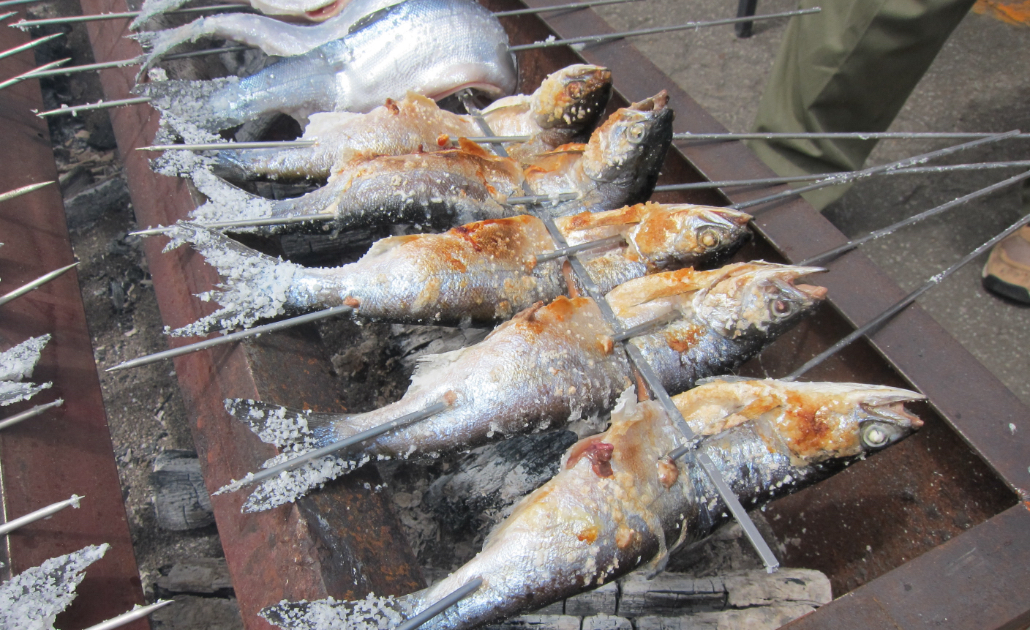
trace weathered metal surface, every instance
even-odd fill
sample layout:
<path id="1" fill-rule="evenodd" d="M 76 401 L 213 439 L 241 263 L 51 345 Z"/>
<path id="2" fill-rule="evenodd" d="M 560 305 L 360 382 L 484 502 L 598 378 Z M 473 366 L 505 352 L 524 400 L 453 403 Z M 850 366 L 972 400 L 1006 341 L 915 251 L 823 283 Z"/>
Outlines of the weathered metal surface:
<path id="1" fill-rule="evenodd" d="M 63 397 L 64 405 L 0 432 L 0 495 L 3 499 L 2 517 L 9 520 L 67 498 L 73 493 L 86 496 L 79 509 L 68 509 L 4 536 L 1 558 L 6 577 L 91 544 L 109 543 L 111 547 L 104 558 L 88 568 L 74 603 L 56 620 L 59 627 L 71 630 L 90 626 L 127 611 L 144 600 L 122 500 L 122 494 L 77 277 L 73 270 L 0 308 L 0 343 L 4 350 L 33 336 L 52 334 L 31 379 L 34 383 L 52 381 L 54 386 L 28 401 L 2 408 L 0 416 L 6 417 L 41 403 Z M 59 186 L 50 186 L 0 204 L 0 291 L 8 292 L 48 272 L 73 262 Z M 0 145 L 3 149 L 0 191 L 58 178 L 46 125 L 30 111 L 43 105 L 38 82 L 28 80 L 0 92 Z M 0 77 L 14 76 L 32 68 L 35 61 L 31 52 L 0 60 Z M 18 30 L 4 28 L 0 30 L 0 49 L 8 49 L 30 39 Z M 145 619 L 126 627 L 142 630 L 150 626 Z"/>
<path id="2" fill-rule="evenodd" d="M 213 508 L 244 622 L 248 628 L 271 628 L 256 615 L 261 608 L 281 600 L 327 597 L 355 598 L 373 591 L 379 594 L 402 594 L 425 585 L 406 542 L 400 534 L 386 494 L 375 490 L 381 483 L 373 467 L 330 484 L 321 492 L 297 503 L 254 515 L 240 513 L 246 492 L 211 497 Z M 313 328 L 299 328 L 243 346 L 227 347 L 176 358 L 175 367 L 193 424 L 193 435 L 209 492 L 255 469 L 275 451 L 223 411 L 224 398 L 242 397 L 318 409 L 331 409 L 338 405 L 327 372 L 329 364 Z M 151 144 L 159 116 L 147 106 L 112 109 L 111 115 L 138 222 L 142 226 L 174 223 L 195 206 L 184 180 L 154 175 L 144 154 L 134 148 Z M 162 254 L 165 237 L 147 239 L 145 249 L 163 319 L 174 328 L 194 320 L 213 306 L 196 300 L 194 294 L 212 288 L 219 278 L 189 247 Z M 97 62 L 129 58 L 141 54 L 137 43 L 126 39 L 125 22 L 91 23 L 89 30 Z M 101 76 L 106 99 L 125 98 L 134 82 L 135 68 L 105 71 Z M 123 0 L 88 0 L 82 3 L 85 13 L 126 11 Z"/>
<path id="3" fill-rule="evenodd" d="M 926 427 L 918 436 L 843 473 L 829 482 L 773 505 L 766 514 L 784 546 L 788 565 L 821 568 L 831 576 L 837 593 L 857 589 L 807 618 L 818 624 L 820 619 L 847 619 L 850 628 L 861 624 L 852 611 L 877 607 L 876 592 L 903 574 L 915 594 L 907 597 L 903 628 L 919 625 L 911 620 L 932 619 L 941 604 L 935 590 L 938 568 L 917 556 L 948 553 L 958 545 L 1003 544 L 1006 534 L 996 523 L 1008 523 L 1017 499 L 1013 490 L 1030 487 L 1025 455 L 1030 449 L 1030 412 L 918 306 L 913 306 L 872 337 L 872 344 L 857 344 L 809 375 L 814 379 L 851 380 L 913 385 L 930 396 Z M 259 352 L 270 352 L 264 362 L 280 375 L 301 367 L 283 369 L 289 359 L 318 375 L 319 349 L 302 344 L 301 359 L 290 359 L 287 352 L 262 346 L 284 343 L 273 338 L 247 350 L 232 349 L 180 359 L 176 367 L 198 419 L 198 448 L 207 455 L 210 488 L 253 468 L 267 453 L 247 430 L 226 425 L 220 398 L 261 393 L 265 399 L 327 407 L 333 403 L 325 390 L 308 395 L 313 388 L 300 375 L 283 387 L 261 377 Z M 900 298 L 904 292 L 858 251 L 835 260 L 818 282 L 830 289 L 831 307 L 786 337 L 746 370 L 756 374 L 782 375 Z M 282 572 L 281 558 L 257 542 L 262 533 L 292 545 L 317 543 L 336 550 L 333 537 L 287 537 L 288 524 L 299 524 L 312 504 L 273 512 L 274 517 L 240 517 L 234 512 L 242 498 L 216 497 L 219 522 L 238 592 L 250 588 L 310 598 L 326 592 L 318 579 L 333 581 L 330 556 L 306 549 L 298 552 L 321 578 L 285 589 L 265 582 L 269 565 Z M 624 40 L 584 48 L 578 54 L 566 49 L 520 53 L 521 88 L 532 89 L 544 74 L 580 59 L 612 68 L 617 95 L 612 108 L 668 89 L 676 113 L 676 132 L 720 132 L 723 128 Z M 844 236 L 800 199 L 756 210 L 756 225 L 764 237 L 740 255 L 799 260 L 845 242 Z M 661 183 L 770 176 L 770 171 L 739 143 L 682 144 L 666 162 Z M 157 255 L 158 243 L 150 243 L 148 253 L 166 323 L 177 327 L 197 317 L 197 302 L 188 294 L 208 288 L 215 278 L 187 252 Z M 164 222 L 181 216 L 192 205 L 181 183 L 152 176 L 142 158 L 130 154 L 127 167 L 141 224 Z M 582 10 L 543 17 L 527 16 L 503 19 L 515 43 L 612 31 L 592 10 Z M 954 601 L 970 601 L 1030 587 L 1026 561 L 1014 563 L 971 580 L 954 579 L 948 584 L 962 593 Z M 122 151 L 144 143 L 157 123 L 147 107 L 112 112 Z M 748 191 L 698 191 L 662 195 L 660 200 L 723 204 L 756 198 L 779 189 L 767 188 Z M 120 38 L 119 25 L 92 29 L 98 60 L 125 58 L 136 52 Z M 957 627 L 1008 627 L 1027 615 L 1030 601 L 1017 600 L 981 622 Z M 104 76 L 108 99 L 126 97 L 132 72 Z M 111 0 L 87 0 L 87 11 L 118 10 Z M 494 0 L 484 3 L 496 10 L 521 7 L 515 0 Z M 1009 535 L 1008 541 L 1026 553 L 1025 539 Z M 214 435 L 233 438 L 232 445 L 207 440 Z M 527 6 L 542 6 L 562 1 L 527 0 Z M 408 574 L 402 568 L 392 585 L 399 587 Z M 244 605 L 244 615 L 251 624 L 252 603 Z M 308 501 L 331 501 L 330 492 Z M 187 280 L 173 280 L 183 269 Z"/>

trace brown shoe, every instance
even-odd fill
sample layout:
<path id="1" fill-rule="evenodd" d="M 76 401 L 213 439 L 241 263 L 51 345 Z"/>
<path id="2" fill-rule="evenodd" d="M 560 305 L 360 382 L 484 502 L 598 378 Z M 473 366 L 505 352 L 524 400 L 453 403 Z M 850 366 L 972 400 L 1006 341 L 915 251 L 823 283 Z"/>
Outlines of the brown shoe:
<path id="1" fill-rule="evenodd" d="M 1025 226 L 996 245 L 991 252 L 982 274 L 984 287 L 999 295 L 1024 304 L 1030 304 L 1030 226 Z"/>

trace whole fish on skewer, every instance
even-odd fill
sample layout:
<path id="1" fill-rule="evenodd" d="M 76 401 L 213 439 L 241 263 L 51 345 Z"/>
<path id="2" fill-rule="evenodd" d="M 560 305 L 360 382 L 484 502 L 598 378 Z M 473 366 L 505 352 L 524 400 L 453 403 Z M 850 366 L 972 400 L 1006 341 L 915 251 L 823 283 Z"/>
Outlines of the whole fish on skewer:
<path id="1" fill-rule="evenodd" d="M 496 97 L 512 94 L 517 84 L 517 73 L 504 29 L 493 15 L 474 0 L 408 0 L 377 12 L 355 25 L 345 37 L 332 41 L 301 55 L 285 58 L 244 79 L 228 78 L 205 81 L 162 81 L 143 85 L 139 89 L 165 117 L 178 120 L 180 124 L 213 132 L 239 125 L 261 114 L 275 112 L 288 113 L 303 124 L 311 113 L 335 111 L 367 112 L 385 102 L 387 98 L 399 99 L 411 91 L 437 100 L 469 87 Z"/>
<path id="2" fill-rule="evenodd" d="M 189 224 L 181 224 L 173 234 L 169 248 L 188 242 L 226 279 L 217 290 L 200 296 L 218 303 L 222 308 L 171 334 L 178 335 L 201 335 L 238 326 L 248 327 L 261 318 L 351 305 L 355 316 L 410 323 L 437 323 L 446 325 L 494 323 L 506 319 L 539 301 L 549 301 L 569 291 L 560 260 L 537 262 L 536 257 L 557 248 L 541 220 L 525 215 L 468 224 L 444 233 L 389 237 L 376 242 L 365 256 L 354 263 L 335 268 L 308 268 L 258 253 L 218 233 Z M 579 255 L 596 285 L 605 293 L 628 280 L 661 270 L 700 264 L 731 254 L 744 242 L 750 215 L 724 208 L 646 203 L 606 212 L 562 218 L 556 221 L 567 241 L 574 244 L 622 234 L 625 241 Z"/>
<path id="3" fill-rule="evenodd" d="M 440 227 L 513 216 L 527 211 L 521 206 L 506 206 L 508 197 L 522 195 L 524 182 L 532 190 L 575 192 L 578 198 L 533 207 L 533 211 L 562 216 L 587 211 L 609 210 L 646 200 L 652 191 L 672 137 L 672 112 L 668 107 L 665 93 L 616 111 L 591 136 L 587 145 L 566 145 L 540 157 L 545 161 L 558 152 L 561 169 L 548 161 L 547 168 L 538 167 L 535 160 L 525 170 L 514 160 L 493 155 L 475 143 L 460 138 L 460 149 L 358 160 L 333 173 L 326 186 L 298 198 L 272 201 L 245 192 L 224 182 L 202 169 L 194 173 L 194 183 L 210 200 L 193 211 L 190 219 L 202 222 L 265 218 L 284 218 L 320 214 L 334 217 L 336 225 L 345 228 L 406 222 Z"/>
<path id="4" fill-rule="evenodd" d="M 566 452 L 560 473 L 516 505 L 511 515 L 491 532 L 477 556 L 436 585 L 408 596 L 346 601 L 285 602 L 265 608 L 261 616 L 287 630 L 331 627 L 340 630 L 366 628 L 378 617 L 397 625 L 470 581 L 482 577 L 482 587 L 422 626 L 428 630 L 465 630 L 538 608 L 588 590 L 640 568 L 657 572 L 677 545 L 702 539 L 729 520 L 728 510 L 708 475 L 687 457 L 674 461 L 666 456 L 684 440 L 663 409 L 653 401 L 637 403 L 629 391 L 612 414 L 612 426 L 607 432 L 581 440 Z M 903 403 L 923 399 L 921 394 L 897 388 L 831 383 L 796 383 L 769 381 L 713 382 L 672 398 L 695 432 L 708 436 L 697 448 L 713 461 L 742 503 L 755 506 L 804 488 L 840 471 L 843 466 L 898 442 L 923 424 L 903 408 Z"/>
<path id="5" fill-rule="evenodd" d="M 273 56 L 294 56 L 302 54 L 331 41 L 346 36 L 351 28 L 363 18 L 380 10 L 400 2 L 402 0 L 350 0 L 346 2 L 334 2 L 329 4 L 336 12 L 327 14 L 319 9 L 314 12 L 319 18 L 316 24 L 293 24 L 261 15 L 238 12 L 201 17 L 183 26 L 159 31 L 143 31 L 133 36 L 147 50 L 144 67 L 150 68 L 166 53 L 180 44 L 208 37 L 218 37 L 261 49 L 265 54 Z M 152 0 L 143 4 L 145 12 Z M 295 2 L 299 10 L 302 3 Z M 314 5 L 323 0 L 315 0 Z"/>
<path id="6" fill-rule="evenodd" d="M 510 436 L 558 428 L 570 421 L 602 413 L 631 384 L 634 375 L 623 349 L 612 341 L 613 333 L 593 299 L 559 297 L 546 306 L 534 306 L 497 328 L 483 342 L 463 349 L 425 358 L 413 376 L 411 385 L 401 400 L 371 412 L 356 415 L 294 411 L 255 401 L 226 401 L 229 412 L 249 424 L 263 440 L 277 445 L 285 452 L 265 463 L 270 466 L 301 452 L 321 447 L 445 400 L 448 408 L 429 418 L 365 442 L 359 450 L 341 457 L 327 456 L 260 484 L 244 506 L 251 512 L 288 502 L 322 483 L 377 458 L 430 458 L 442 452 L 468 449 Z M 676 312 L 681 319 L 629 341 L 641 349 L 670 392 L 688 389 L 696 380 L 733 370 L 814 309 L 827 292 L 823 288 L 794 283 L 795 279 L 822 269 L 755 262 L 736 264 L 703 273 L 689 269 L 646 276 L 617 287 L 606 298 L 627 327 L 638 324 L 633 319 L 643 312 Z M 246 482 L 246 478 L 223 489 L 233 490 Z M 655 351 L 663 344 L 669 353 Z"/>
<path id="7" fill-rule="evenodd" d="M 430 99 L 411 93 L 398 101 L 390 101 L 366 114 L 335 112 L 313 114 L 301 138 L 316 142 L 312 147 L 217 152 L 213 172 L 226 179 L 241 180 L 261 176 L 277 178 L 329 178 L 332 169 L 340 170 L 353 160 L 440 150 L 451 147 L 451 140 L 482 135 L 482 131 L 474 117 L 443 111 Z M 571 65 L 547 76 L 534 94 L 505 97 L 496 101 L 481 113 L 494 134 L 509 136 L 530 136 L 530 141 L 505 144 L 509 156 L 521 162 L 589 135 L 596 125 L 611 95 L 611 72 L 604 68 L 588 65 Z"/>

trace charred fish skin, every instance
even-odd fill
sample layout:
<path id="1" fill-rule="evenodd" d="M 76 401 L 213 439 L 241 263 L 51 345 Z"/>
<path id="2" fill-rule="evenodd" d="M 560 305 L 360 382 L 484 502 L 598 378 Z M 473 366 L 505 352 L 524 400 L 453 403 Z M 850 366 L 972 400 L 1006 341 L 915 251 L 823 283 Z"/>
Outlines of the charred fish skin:
<path id="1" fill-rule="evenodd" d="M 389 101 L 365 115 L 340 112 L 325 112 L 312 115 L 301 139 L 317 142 L 316 146 L 281 150 L 220 151 L 215 158 L 216 173 L 229 179 L 240 180 L 262 175 L 278 178 L 328 178 L 333 167 L 342 168 L 355 159 L 433 151 L 449 148 L 451 139 L 483 135 L 474 118 L 441 110 L 432 100 L 410 92 L 400 101 Z M 506 144 L 509 155 L 521 162 L 520 156 L 530 156 L 547 151 L 593 130 L 603 112 L 611 93 L 611 72 L 597 66 L 576 64 L 548 75 L 532 95 L 513 96 L 500 99 L 485 110 L 482 114 L 495 134 L 532 137 L 528 142 Z M 560 118 L 556 121 L 543 117 L 543 111 Z"/>
<path id="2" fill-rule="evenodd" d="M 559 260 L 537 262 L 537 257 L 556 248 L 543 222 L 529 215 L 470 223 L 444 233 L 392 237 L 377 241 L 358 262 L 334 268 L 308 268 L 258 253 L 218 233 L 194 224 L 178 224 L 165 251 L 189 243 L 225 280 L 212 292 L 199 295 L 205 301 L 216 301 L 222 308 L 170 334 L 178 336 L 202 335 L 239 326 L 248 327 L 262 318 L 348 305 L 356 317 L 398 322 L 452 325 L 501 322 L 539 301 L 549 301 L 568 291 Z M 623 235 L 628 243 L 609 246 L 603 254 L 583 261 L 588 273 L 602 291 L 676 261 L 681 265 L 708 258 L 721 249 L 731 249 L 746 233 L 747 214 L 721 208 L 647 203 L 612 211 L 572 217 L 558 222 L 569 243 Z M 729 225 L 736 228 L 717 240 L 691 236 Z"/>
<path id="3" fill-rule="evenodd" d="M 560 297 L 547 306 L 531 308 L 500 327 L 480 343 L 455 352 L 429 357 L 412 378 L 412 385 L 399 401 L 368 413 L 353 415 L 320 415 L 320 422 L 289 433 L 307 448 L 325 446 L 400 417 L 416 413 L 441 400 L 448 400 L 448 409 L 431 418 L 363 443 L 362 450 L 326 460 L 330 477 L 319 477 L 319 483 L 378 458 L 431 458 L 445 450 L 468 449 L 502 437 L 555 428 L 574 418 L 588 417 L 606 408 L 633 376 L 624 351 L 611 340 L 612 333 L 592 299 Z M 670 309 L 669 301 L 686 311 L 693 303 L 687 296 L 713 284 L 717 288 L 726 282 L 724 271 L 688 274 L 689 282 L 659 274 L 632 282 L 612 307 L 641 316 L 626 305 L 641 295 L 646 302 L 637 311 Z M 724 373 L 739 357 L 692 351 L 704 335 L 669 342 L 667 327 L 645 336 L 701 363 L 665 366 L 659 373 L 668 389 L 675 385 L 692 386 L 695 379 Z M 307 473 L 301 473 L 262 483 L 244 506 L 251 511 L 270 508 L 302 495 L 313 485 L 303 480 Z M 756 275 L 768 275 L 770 264 L 736 266 L 731 281 L 747 287 Z M 667 295 L 656 297 L 631 286 L 640 282 L 663 285 Z M 230 404 L 227 408 L 239 419 L 250 422 L 246 405 Z M 694 319 L 703 334 L 706 321 Z M 287 484 L 287 492 L 277 488 L 280 482 Z M 723 324 L 723 320 L 712 322 L 713 327 Z M 292 418 L 298 413 L 285 410 Z"/>
<path id="4" fill-rule="evenodd" d="M 652 401 L 636 403 L 632 390 L 621 398 L 608 432 L 582 440 L 568 449 L 559 474 L 517 504 L 509 517 L 489 535 L 481 552 L 471 561 L 431 588 L 388 603 L 410 617 L 472 579 L 482 578 L 484 583 L 476 592 L 425 624 L 434 630 L 466 630 L 557 601 L 607 582 L 638 568 L 659 569 L 673 546 L 704 537 L 727 518 L 719 495 L 705 473 L 688 458 L 673 462 L 665 456 L 684 440 L 661 407 Z M 757 381 L 729 385 L 719 380 L 674 398 L 694 431 L 708 436 L 697 448 L 711 459 L 745 504 L 762 503 L 812 484 L 832 474 L 845 463 L 895 443 L 922 425 L 900 405 L 923 397 L 907 390 L 862 385 Z M 265 609 L 263 616 L 283 628 L 302 628 L 322 614 L 338 614 L 338 629 L 357 627 L 348 612 L 357 602 L 324 601 L 284 603 Z"/>
<path id="5" fill-rule="evenodd" d="M 143 92 L 153 97 L 172 96 L 164 99 L 164 115 L 212 131 L 230 128 L 266 112 L 288 113 L 303 122 L 312 113 L 322 111 L 367 112 L 391 98 L 400 99 L 410 90 L 432 98 L 442 98 L 465 88 L 479 89 L 494 97 L 512 93 L 518 81 L 513 57 L 509 51 L 506 33 L 491 13 L 473 0 L 407 0 L 370 15 L 353 26 L 346 37 L 327 43 L 302 55 L 286 58 L 247 78 L 229 83 L 199 104 L 174 96 L 194 90 L 189 82 L 169 81 L 149 84 Z"/>
<path id="6" fill-rule="evenodd" d="M 546 205 L 545 210 L 555 217 L 565 216 L 586 210 L 609 209 L 645 201 L 652 193 L 672 138 L 673 111 L 668 107 L 668 95 L 663 91 L 656 96 L 620 109 L 594 131 L 587 144 L 563 146 L 534 160 L 526 170 L 526 182 L 533 194 L 552 195 L 572 191 L 581 193 L 577 200 Z"/>

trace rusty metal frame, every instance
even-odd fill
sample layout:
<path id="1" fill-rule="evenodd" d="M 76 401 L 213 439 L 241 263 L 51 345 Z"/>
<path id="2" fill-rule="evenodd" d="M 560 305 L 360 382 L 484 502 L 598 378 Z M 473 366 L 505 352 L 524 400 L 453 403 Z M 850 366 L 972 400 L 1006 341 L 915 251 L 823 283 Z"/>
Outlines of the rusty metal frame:
<path id="1" fill-rule="evenodd" d="M 777 516 L 811 549 L 824 550 L 844 535 L 834 559 L 848 565 L 847 594 L 794 624 L 800 627 L 915 627 L 946 619 L 950 627 L 1023 628 L 1030 615 L 1030 562 L 1030 510 L 1023 502 L 1030 484 L 1026 455 L 1030 450 L 1030 411 L 916 304 L 872 336 L 869 346 L 854 347 L 811 377 L 909 383 L 930 397 L 930 421 L 920 436 L 854 467 L 825 484 L 773 505 L 770 520 L 778 535 Z M 381 495 L 362 490 L 365 477 L 352 475 L 301 503 L 258 515 L 239 515 L 240 496 L 215 497 L 216 516 L 247 627 L 268 627 L 253 617 L 258 608 L 279 599 L 353 595 L 365 590 L 395 594 L 415 589 L 421 582 Z M 325 358 L 310 329 L 302 329 L 253 344 L 180 358 L 175 365 L 196 426 L 194 434 L 210 490 L 252 469 L 272 452 L 247 431 L 231 423 L 221 408 L 222 397 L 259 396 L 265 400 L 327 408 L 335 402 L 324 385 Z M 818 282 L 830 289 L 832 309 L 784 340 L 764 360 L 764 368 L 779 375 L 902 297 L 903 291 L 859 251 L 835 260 Z M 724 129 L 625 40 L 581 49 L 532 51 L 519 55 L 524 86 L 556 67 L 581 60 L 611 67 L 620 102 L 639 100 L 666 88 L 677 113 L 676 132 L 718 132 Z M 140 225 L 167 223 L 185 215 L 194 205 L 183 182 L 154 175 L 134 148 L 149 142 L 158 119 L 148 107 L 134 107 L 111 111 Z M 749 253 L 800 260 L 845 242 L 845 236 L 800 199 L 757 211 L 755 224 L 763 239 Z M 181 326 L 202 313 L 192 294 L 209 288 L 218 278 L 190 252 L 160 253 L 160 239 L 146 245 L 165 324 Z M 677 146 L 665 165 L 663 183 L 768 176 L 772 173 L 739 143 Z M 526 16 L 503 19 L 515 43 L 613 31 L 590 9 L 542 17 Z M 125 24 L 110 22 L 89 25 L 97 61 L 124 59 L 139 53 L 135 44 L 123 39 Z M 904 541 L 900 529 L 891 529 L 892 519 L 924 528 L 935 526 L 934 505 L 956 506 L 955 494 L 975 504 L 968 522 L 951 522 L 917 541 Z M 719 204 L 745 201 L 768 193 L 764 190 L 667 195 L 665 198 Z M 134 81 L 132 69 L 102 73 L 107 99 L 125 98 Z M 125 11 L 124 0 L 82 0 L 86 12 Z M 817 521 L 822 531 L 799 534 L 806 509 L 834 515 Z M 318 531 L 314 511 L 333 511 L 333 532 Z M 819 563 L 812 553 L 787 551 L 788 563 Z M 841 529 L 842 514 L 864 522 L 855 536 Z M 871 550 L 868 572 L 852 569 L 862 548 Z M 386 533 L 386 543 L 378 544 L 362 528 L 372 523 Z M 515 0 L 485 1 L 495 11 L 525 6 Z M 919 482 L 913 490 L 890 476 L 895 468 Z M 932 477 L 947 472 L 947 483 L 935 489 Z M 536 7 L 563 1 L 526 0 L 525 5 Z M 844 507 L 831 505 L 839 494 L 851 502 Z M 347 520 L 347 506 L 362 518 Z M 871 484 L 886 489 L 869 497 Z M 878 527 L 892 535 L 876 538 Z M 968 498 L 983 494 L 982 505 Z"/>
<path id="2" fill-rule="evenodd" d="M 79 509 L 69 509 L 13 532 L 5 541 L 0 557 L 5 562 L 4 577 L 15 575 L 50 558 L 75 551 L 89 544 L 111 544 L 104 558 L 88 568 L 72 605 L 58 619 L 58 626 L 72 630 L 97 624 L 143 603 L 143 594 L 124 508 L 121 489 L 77 277 L 74 270 L 0 308 L 0 335 L 5 349 L 32 336 L 52 334 L 31 380 L 55 384 L 29 401 L 3 408 L 3 417 L 61 397 L 65 404 L 0 432 L 0 494 L 3 520 L 23 515 L 76 494 L 86 496 Z M 73 261 L 59 185 L 53 185 L 0 204 L 0 276 L 4 293 Z M 42 96 L 37 82 L 27 81 L 0 92 L 0 145 L 4 151 L 0 190 L 9 190 L 34 183 L 58 179 L 46 123 L 31 112 L 42 107 Z M 0 77 L 15 76 L 36 66 L 31 52 L 0 60 Z M 0 48 L 5 50 L 28 41 L 28 36 L 14 29 L 1 28 Z M 138 630 L 150 628 L 145 618 L 129 626 Z"/>

